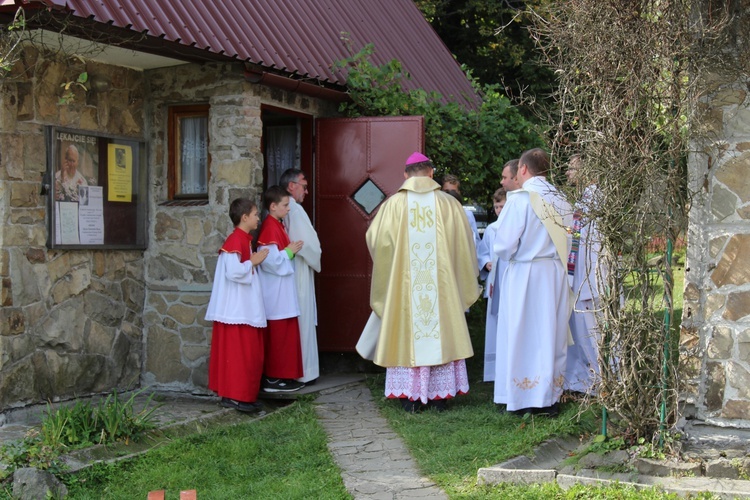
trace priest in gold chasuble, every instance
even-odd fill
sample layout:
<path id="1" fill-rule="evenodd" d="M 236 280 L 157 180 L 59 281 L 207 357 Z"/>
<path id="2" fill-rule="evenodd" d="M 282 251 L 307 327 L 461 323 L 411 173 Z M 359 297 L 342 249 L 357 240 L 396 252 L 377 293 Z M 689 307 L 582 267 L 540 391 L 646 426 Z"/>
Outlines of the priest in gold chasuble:
<path id="1" fill-rule="evenodd" d="M 446 400 L 469 390 L 465 360 L 473 354 L 464 312 L 479 298 L 478 269 L 473 236 L 466 216 L 461 205 L 455 198 L 441 191 L 440 186 L 432 179 L 434 168 L 430 160 L 420 153 L 415 153 L 407 160 L 405 172 L 406 179 L 399 191 L 384 202 L 367 232 L 366 239 L 373 263 L 370 303 L 373 313 L 360 343 L 368 336 L 372 339 L 371 358 L 376 364 L 387 368 L 385 395 L 391 398 L 400 398 L 406 411 L 416 411 L 423 403 L 444 410 Z"/>

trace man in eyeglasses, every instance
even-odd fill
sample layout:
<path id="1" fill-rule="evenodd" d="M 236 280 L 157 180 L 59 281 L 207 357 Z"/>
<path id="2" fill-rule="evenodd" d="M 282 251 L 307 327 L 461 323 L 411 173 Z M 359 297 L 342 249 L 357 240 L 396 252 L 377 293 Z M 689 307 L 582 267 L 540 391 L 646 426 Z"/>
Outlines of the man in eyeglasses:
<path id="1" fill-rule="evenodd" d="M 317 234 L 307 214 L 301 204 L 308 192 L 308 181 L 302 171 L 298 169 L 292 168 L 283 172 L 280 179 L 279 185 L 287 190 L 290 195 L 290 211 L 285 219 L 286 229 L 292 241 L 304 240 L 304 247 L 295 255 L 295 279 L 300 309 L 299 322 L 301 346 L 303 362 L 303 377 L 297 380 L 309 385 L 319 377 L 319 363 L 316 332 L 317 318 L 314 281 L 314 272 L 321 272 L 321 245 Z"/>

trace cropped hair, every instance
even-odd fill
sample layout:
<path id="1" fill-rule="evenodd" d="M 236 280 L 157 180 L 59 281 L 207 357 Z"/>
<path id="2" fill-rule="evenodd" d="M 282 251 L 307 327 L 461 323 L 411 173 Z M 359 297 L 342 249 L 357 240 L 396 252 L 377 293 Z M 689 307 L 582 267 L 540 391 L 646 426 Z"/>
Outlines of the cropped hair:
<path id="1" fill-rule="evenodd" d="M 549 169 L 549 157 L 545 151 L 540 148 L 534 148 L 524 152 L 519 161 L 519 165 L 525 164 L 533 176 L 546 176 Z"/>
<path id="2" fill-rule="evenodd" d="M 503 168 L 508 167 L 512 177 L 514 177 L 517 175 L 519 163 L 519 159 L 514 159 L 509 161 L 504 164 Z"/>
<path id="3" fill-rule="evenodd" d="M 271 203 L 281 203 L 284 197 L 289 197 L 290 195 L 286 189 L 278 185 L 275 185 L 268 188 L 265 192 L 263 198 L 263 203 L 266 210 L 270 210 Z"/>
<path id="4" fill-rule="evenodd" d="M 230 219 L 235 227 L 239 225 L 242 219 L 242 216 L 251 213 L 253 209 L 258 208 L 255 202 L 247 198 L 238 198 L 231 201 L 229 212 Z"/>
<path id="5" fill-rule="evenodd" d="M 447 183 L 454 184 L 457 186 L 460 186 L 460 182 L 458 177 L 456 175 L 450 174 L 446 174 L 443 178 L 442 180 L 443 184 Z"/>
<path id="6" fill-rule="evenodd" d="M 300 175 L 304 178 L 305 176 L 303 171 L 299 169 L 293 168 L 289 168 L 283 172 L 281 176 L 279 181 L 279 185 L 285 189 L 287 188 L 290 182 L 296 182 Z"/>
<path id="7" fill-rule="evenodd" d="M 428 161 L 419 162 L 408 165 L 405 167 L 405 171 L 408 177 L 410 177 L 423 172 L 428 172 L 434 170 L 434 166 L 432 162 L 428 160 Z"/>
<path id="8" fill-rule="evenodd" d="M 499 202 L 507 199 L 507 193 L 505 189 L 503 188 L 499 188 L 494 192 L 493 197 L 493 203 Z"/>

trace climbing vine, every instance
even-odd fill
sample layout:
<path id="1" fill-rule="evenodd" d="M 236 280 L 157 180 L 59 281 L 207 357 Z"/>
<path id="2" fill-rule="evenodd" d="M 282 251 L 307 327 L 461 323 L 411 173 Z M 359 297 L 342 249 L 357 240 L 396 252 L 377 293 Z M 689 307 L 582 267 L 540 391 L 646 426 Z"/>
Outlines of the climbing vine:
<path id="1" fill-rule="evenodd" d="M 22 39 L 26 26 L 25 11 L 20 7 L 16 12 L 11 21 L 5 25 L 0 27 L 0 71 L 3 77 L 9 72 L 17 60 L 18 56 L 18 49 Z"/>
<path id="2" fill-rule="evenodd" d="M 727 47 L 732 35 L 732 13 L 727 3 L 680 0 L 580 0 L 549 3 L 547 11 L 537 12 L 533 34 L 548 63 L 558 76 L 559 86 L 554 97 L 556 102 L 550 134 L 552 156 L 561 171 L 570 155 L 581 154 L 584 161 L 578 175 L 597 186 L 597 199 L 584 210 L 584 218 L 597 224 L 602 251 L 597 272 L 601 301 L 597 312 L 600 337 L 601 381 L 597 387 L 598 399 L 630 439 L 661 439 L 677 417 L 679 386 L 672 297 L 672 260 L 664 243 L 654 248 L 653 241 L 675 241 L 683 234 L 690 197 L 687 187 L 686 159 L 692 139 L 701 134 L 698 101 L 705 78 L 716 65 L 726 63 Z"/>

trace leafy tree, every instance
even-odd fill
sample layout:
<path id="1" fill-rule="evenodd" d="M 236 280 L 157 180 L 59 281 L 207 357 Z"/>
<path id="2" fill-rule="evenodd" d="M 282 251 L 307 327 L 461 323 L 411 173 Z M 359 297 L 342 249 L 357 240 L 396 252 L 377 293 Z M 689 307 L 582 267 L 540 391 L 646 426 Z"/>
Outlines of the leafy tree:
<path id="1" fill-rule="evenodd" d="M 529 95 L 542 99 L 550 95 L 555 85 L 554 73 L 545 65 L 539 63 L 534 41 L 529 34 L 528 28 L 533 23 L 528 9 L 537 9 L 551 0 L 505 0 L 501 1 L 473 0 L 414 0 L 417 6 L 460 63 L 464 64 L 482 84 L 503 83 L 509 96 Z"/>
<path id="2" fill-rule="evenodd" d="M 454 102 L 446 102 L 439 93 L 420 90 L 404 91 L 400 81 L 410 78 L 398 61 L 393 60 L 379 67 L 369 61 L 375 47 L 370 43 L 357 53 L 335 65 L 348 71 L 347 84 L 352 101 L 341 105 L 340 110 L 350 117 L 420 115 L 425 117 L 426 153 L 436 164 L 438 177 L 450 172 L 461 179 L 462 192 L 468 199 L 489 207 L 495 190 L 500 187 L 502 168 L 505 162 L 519 156 L 523 150 L 542 145 L 542 140 L 534 125 L 526 119 L 501 91 L 500 85 L 481 85 L 474 81 L 477 92 L 483 97 L 481 105 L 477 110 L 468 110 Z"/>

